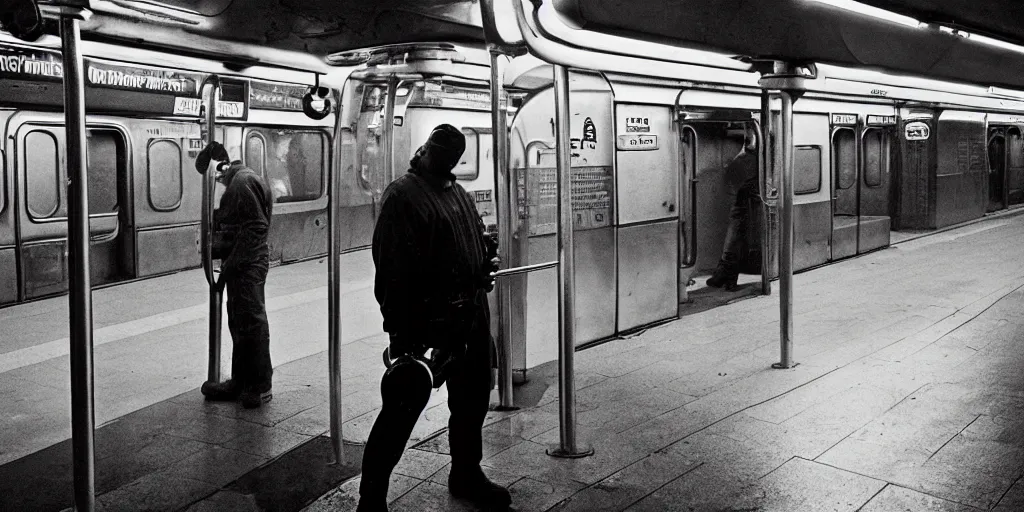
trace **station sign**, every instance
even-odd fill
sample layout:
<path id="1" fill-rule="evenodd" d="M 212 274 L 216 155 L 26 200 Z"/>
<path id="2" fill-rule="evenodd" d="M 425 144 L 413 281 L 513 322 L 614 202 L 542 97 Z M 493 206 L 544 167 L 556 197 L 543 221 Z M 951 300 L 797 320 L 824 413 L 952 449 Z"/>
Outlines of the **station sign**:
<path id="1" fill-rule="evenodd" d="M 896 115 L 867 115 L 867 125 L 872 126 L 887 126 L 896 124 Z"/>
<path id="2" fill-rule="evenodd" d="M 640 134 L 627 134 L 617 136 L 616 146 L 618 150 L 627 151 L 648 151 L 659 149 L 658 135 Z"/>
<path id="3" fill-rule="evenodd" d="M 86 60 L 86 83 L 90 86 L 161 94 L 190 95 L 197 94 L 199 85 L 202 80 L 202 75 L 198 73 L 183 72 L 175 70 L 116 64 Z"/>
<path id="4" fill-rule="evenodd" d="M 856 125 L 858 120 L 857 114 L 831 114 L 831 123 L 834 125 Z"/>
<path id="5" fill-rule="evenodd" d="M 909 141 L 918 141 L 927 140 L 930 136 L 930 128 L 927 123 L 921 122 L 912 122 L 905 125 L 905 138 Z"/>
<path id="6" fill-rule="evenodd" d="M 443 108 L 481 110 L 491 110 L 489 91 L 475 88 L 429 82 L 425 82 L 423 87 L 416 87 L 409 100 L 408 106 L 413 107 L 417 106 Z"/>
<path id="7" fill-rule="evenodd" d="M 199 98 L 175 97 L 173 115 L 178 115 L 194 117 L 201 117 L 206 114 L 203 100 Z M 245 105 L 243 102 L 231 101 L 217 101 L 217 117 L 228 119 L 245 119 Z"/>
<path id="8" fill-rule="evenodd" d="M 626 127 L 625 131 L 628 133 L 645 132 L 650 132 L 650 122 L 648 117 L 625 117 Z"/>
<path id="9" fill-rule="evenodd" d="M 250 108 L 270 110 L 289 111 L 303 111 L 303 99 L 309 87 L 286 84 L 283 84 L 253 80 L 250 84 Z"/>
<path id="10" fill-rule="evenodd" d="M 61 81 L 63 77 L 63 67 L 60 53 L 45 50 L 25 48 L 12 46 L 0 46 L 0 78 L 7 79 Z"/>

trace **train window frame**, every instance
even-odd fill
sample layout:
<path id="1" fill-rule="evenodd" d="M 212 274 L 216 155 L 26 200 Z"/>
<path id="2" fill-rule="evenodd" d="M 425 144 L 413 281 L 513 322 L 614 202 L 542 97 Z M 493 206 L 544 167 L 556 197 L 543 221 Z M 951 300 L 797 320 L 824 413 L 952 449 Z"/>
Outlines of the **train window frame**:
<path id="1" fill-rule="evenodd" d="M 254 170 L 257 174 L 266 179 L 267 176 L 266 171 L 267 167 L 266 163 L 267 159 L 267 140 L 265 135 L 261 131 L 251 130 L 246 137 L 243 156 L 245 165 Z M 258 170 L 252 167 L 252 160 L 250 157 L 249 144 L 252 139 L 255 139 L 259 141 L 261 145 L 261 157 Z"/>
<path id="2" fill-rule="evenodd" d="M 60 140 L 53 131 L 41 127 L 31 129 L 20 138 L 21 158 L 19 158 L 25 177 L 25 207 L 30 219 L 34 221 L 53 221 L 63 217 L 56 215 L 60 212 L 62 204 L 61 189 L 60 185 L 63 174 L 60 156 L 61 152 Z M 38 175 L 30 171 L 27 148 L 29 137 L 37 133 L 44 135 L 53 141 L 54 152 L 53 156 L 54 162 L 53 172 L 54 202 L 52 209 L 44 214 L 34 210 L 32 204 L 33 176 Z"/>
<path id="3" fill-rule="evenodd" d="M 861 151 L 863 182 L 864 186 L 870 188 L 881 188 L 884 182 L 883 177 L 890 171 L 890 162 L 892 138 L 888 130 L 878 127 L 872 127 L 864 130 L 861 137 L 862 142 L 861 147 Z M 869 160 L 867 156 L 868 149 L 867 142 L 867 136 L 877 134 L 881 136 L 879 147 L 881 152 L 878 156 L 877 182 L 873 183 L 868 179 L 871 175 L 868 171 L 868 164 Z"/>
<path id="4" fill-rule="evenodd" d="M 480 170 L 480 159 L 481 153 L 479 133 L 475 130 L 468 128 L 462 128 L 461 131 L 465 137 L 467 142 L 466 146 L 467 150 L 463 152 L 462 157 L 456 167 L 452 169 L 452 174 L 460 181 L 473 181 L 479 178 Z M 461 172 L 457 170 L 462 162 L 462 158 L 467 159 L 467 167 L 472 168 L 472 173 L 466 172 Z M 472 138 L 475 149 L 471 158 L 469 158 L 469 142 Z"/>
<path id="5" fill-rule="evenodd" d="M 264 165 L 262 177 L 266 180 L 268 186 L 273 190 L 272 180 L 275 176 L 268 167 L 270 141 L 268 136 L 269 132 L 285 131 L 290 135 L 309 134 L 319 137 L 320 143 L 319 186 L 315 197 L 290 196 L 280 196 L 272 191 L 274 205 L 307 204 L 325 200 L 330 172 L 331 162 L 331 139 L 324 130 L 308 127 L 301 127 L 277 125 L 254 125 L 247 127 L 244 147 L 247 152 L 248 140 L 254 134 L 259 134 L 264 146 Z M 281 201 L 280 197 L 299 197 L 299 199 Z"/>
<path id="6" fill-rule="evenodd" d="M 856 186 L 858 182 L 859 167 L 858 142 L 857 132 L 853 127 L 843 126 L 833 128 L 830 138 L 831 170 L 831 174 L 834 181 L 834 190 L 848 190 Z M 854 159 L 852 166 L 852 176 L 846 176 L 840 172 L 837 145 L 839 139 L 839 135 L 844 133 L 851 135 L 852 152 Z M 845 177 L 849 178 L 847 186 L 842 185 L 847 182 L 842 179 Z"/>
<path id="7" fill-rule="evenodd" d="M 150 206 L 154 211 L 163 212 L 170 212 L 175 211 L 180 208 L 183 199 L 184 181 L 183 171 L 184 161 L 182 157 L 182 147 L 177 139 L 169 138 L 160 138 L 158 139 L 151 139 L 147 145 L 147 152 L 146 157 L 147 167 L 146 171 L 147 175 L 147 199 Z M 177 175 L 178 189 L 177 199 L 172 206 L 162 206 L 157 204 L 153 197 L 153 166 L 152 151 L 153 147 L 161 143 L 168 143 L 174 145 L 177 150 L 178 160 L 178 171 Z"/>
<path id="8" fill-rule="evenodd" d="M 105 125 L 87 127 L 87 135 L 90 140 L 98 133 L 112 135 L 115 148 L 115 153 L 113 161 L 114 180 L 112 189 L 113 193 L 114 205 L 111 210 L 100 212 L 89 212 L 89 218 L 98 218 L 118 215 L 121 207 L 119 189 L 120 185 L 118 181 L 121 176 L 129 174 L 129 157 L 130 151 L 128 145 L 128 138 L 124 131 L 116 127 Z M 87 140 L 86 164 L 88 170 L 91 164 L 89 147 L 91 143 Z M 92 200 L 93 189 L 89 189 L 89 205 L 90 211 L 96 202 Z M 90 180 L 90 186 L 98 182 Z"/>
<path id="9" fill-rule="evenodd" d="M 805 195 L 814 194 L 820 191 L 822 186 L 822 165 L 821 161 L 822 153 L 822 146 L 818 145 L 798 145 L 794 147 L 794 180 L 793 187 L 794 195 Z M 816 163 L 817 172 L 813 173 L 816 178 L 816 183 L 814 188 L 797 188 L 798 177 L 804 174 L 799 172 L 797 164 L 798 160 L 798 154 L 807 150 L 814 150 L 817 154 L 817 158 L 813 159 Z"/>

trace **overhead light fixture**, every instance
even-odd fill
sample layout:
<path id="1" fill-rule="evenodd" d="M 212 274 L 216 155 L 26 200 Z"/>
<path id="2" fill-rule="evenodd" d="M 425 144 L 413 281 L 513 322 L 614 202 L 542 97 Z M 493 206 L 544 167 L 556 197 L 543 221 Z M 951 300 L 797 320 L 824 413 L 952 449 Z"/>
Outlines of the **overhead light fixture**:
<path id="1" fill-rule="evenodd" d="M 1024 100 L 1024 91 L 1019 91 L 1001 88 L 995 86 L 991 86 L 987 89 L 989 94 L 995 96 L 1018 100 Z"/>
<path id="2" fill-rule="evenodd" d="M 914 28 L 920 28 L 923 24 L 919 20 L 882 9 L 851 0 L 808 0 L 815 2 L 820 3 L 885 20 Z"/>
<path id="3" fill-rule="evenodd" d="M 1020 53 L 1024 53 L 1024 47 L 1019 45 L 996 39 L 972 33 L 967 33 L 969 39 L 978 42 Z"/>

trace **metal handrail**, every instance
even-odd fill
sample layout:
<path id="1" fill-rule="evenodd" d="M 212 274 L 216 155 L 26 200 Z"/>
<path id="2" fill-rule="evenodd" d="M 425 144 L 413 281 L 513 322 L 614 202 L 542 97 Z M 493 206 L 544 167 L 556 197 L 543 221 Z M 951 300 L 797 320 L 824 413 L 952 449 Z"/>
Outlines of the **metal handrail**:
<path id="1" fill-rule="evenodd" d="M 560 264 L 556 259 L 555 261 L 504 269 L 491 273 L 490 276 L 497 278 L 502 278 L 556 267 Z"/>

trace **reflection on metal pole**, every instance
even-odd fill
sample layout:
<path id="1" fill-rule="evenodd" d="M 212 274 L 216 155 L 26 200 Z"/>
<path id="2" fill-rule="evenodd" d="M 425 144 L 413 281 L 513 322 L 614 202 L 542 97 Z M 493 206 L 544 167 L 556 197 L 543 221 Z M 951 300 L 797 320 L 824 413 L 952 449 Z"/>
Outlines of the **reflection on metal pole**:
<path id="1" fill-rule="evenodd" d="M 782 172 L 780 181 L 781 197 L 779 262 L 780 300 L 780 329 L 781 361 L 774 366 L 778 368 L 790 368 L 794 366 L 792 351 L 793 346 L 792 335 L 793 322 L 792 318 L 793 230 L 793 160 L 794 156 L 793 143 L 793 96 L 787 91 L 781 91 L 780 96 L 782 101 L 781 136 L 780 144 L 782 151 Z"/>
<path id="2" fill-rule="evenodd" d="M 396 178 L 394 166 L 394 129 L 395 97 L 397 92 L 398 78 L 395 74 L 388 77 L 386 93 L 385 108 L 383 123 L 381 130 L 381 149 L 383 157 L 382 162 L 384 173 L 387 178 L 388 183 Z"/>
<path id="3" fill-rule="evenodd" d="M 771 252 L 772 248 L 771 239 L 771 216 L 775 200 L 768 177 L 774 176 L 771 166 L 770 140 L 771 126 L 770 96 L 767 90 L 762 90 L 761 97 L 759 154 L 761 210 L 761 289 L 763 295 L 771 295 Z"/>
<path id="4" fill-rule="evenodd" d="M 342 329 L 341 308 L 341 274 L 342 226 L 340 215 L 342 188 L 341 172 L 345 167 L 342 158 L 344 151 L 335 150 L 330 178 L 330 192 L 328 212 L 329 237 L 328 258 L 328 331 L 329 396 L 330 432 L 335 465 L 345 465 L 345 458 L 343 444 L 343 424 L 341 360 Z M 349 91 L 354 81 L 350 79 L 344 90 L 337 93 L 335 104 L 339 106 L 335 123 L 335 148 L 341 148 L 348 128 L 344 127 L 343 105 L 341 100 L 354 95 L 345 95 L 345 91 Z"/>
<path id="5" fill-rule="evenodd" d="M 209 285 L 208 366 L 208 382 L 212 384 L 220 382 L 221 358 L 221 337 L 223 284 L 218 281 L 218 273 L 214 270 L 212 250 L 214 199 L 216 183 L 216 172 L 207 171 L 203 175 L 203 182 L 201 216 L 201 236 L 202 264 Z M 206 113 L 203 136 L 207 147 L 216 140 L 216 115 L 220 84 L 219 76 L 212 75 L 204 82 L 202 91 L 204 96 Z"/>
<path id="6" fill-rule="evenodd" d="M 87 155 L 84 94 L 83 64 L 79 46 L 80 42 L 79 20 L 87 18 L 89 11 L 63 6 L 60 11 L 60 31 L 63 56 L 65 119 L 67 132 L 68 214 L 68 226 L 70 286 L 69 295 L 73 471 L 75 510 L 92 512 L 95 506 L 94 407 L 93 331 L 89 244 L 90 236 L 88 198 Z"/>
<path id="7" fill-rule="evenodd" d="M 499 241 L 499 250 L 503 255 L 501 267 L 507 270 L 513 263 L 509 257 L 512 242 L 512 217 L 513 213 L 511 193 L 512 187 L 508 170 L 508 143 L 504 92 L 503 88 L 504 54 L 495 48 L 490 48 L 491 76 L 490 89 L 491 105 L 492 139 L 494 160 L 497 214 Z M 498 365 L 499 410 L 514 410 L 513 383 L 511 302 L 511 282 L 499 278 L 496 283 L 496 295 L 498 302 Z"/>
<path id="8" fill-rule="evenodd" d="M 574 268 L 573 214 L 572 205 L 570 146 L 569 72 L 565 66 L 554 65 L 554 81 L 556 125 L 558 218 L 559 294 L 559 398 L 560 444 L 557 448 L 548 448 L 547 454 L 558 457 L 578 458 L 593 454 L 592 448 L 579 446 L 576 438 L 575 415 L 574 358 L 575 347 Z"/>

